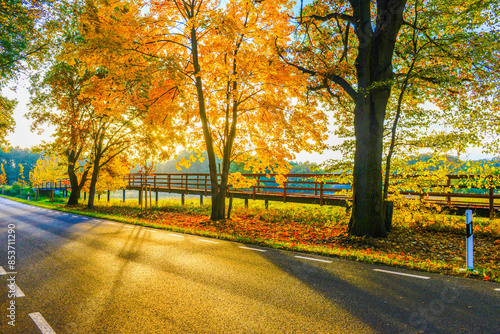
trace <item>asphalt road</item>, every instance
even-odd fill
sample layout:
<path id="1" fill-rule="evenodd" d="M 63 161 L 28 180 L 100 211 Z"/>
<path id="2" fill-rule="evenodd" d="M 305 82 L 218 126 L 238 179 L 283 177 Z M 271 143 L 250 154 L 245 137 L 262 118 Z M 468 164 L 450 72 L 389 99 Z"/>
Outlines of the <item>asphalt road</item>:
<path id="1" fill-rule="evenodd" d="M 84 333 L 322 333 L 500 333 L 500 284 L 444 276 L 272 249 L 130 225 L 43 209 L 0 198 L 0 329 L 1 333 Z M 9 267 L 9 256 L 15 256 L 15 267 Z"/>

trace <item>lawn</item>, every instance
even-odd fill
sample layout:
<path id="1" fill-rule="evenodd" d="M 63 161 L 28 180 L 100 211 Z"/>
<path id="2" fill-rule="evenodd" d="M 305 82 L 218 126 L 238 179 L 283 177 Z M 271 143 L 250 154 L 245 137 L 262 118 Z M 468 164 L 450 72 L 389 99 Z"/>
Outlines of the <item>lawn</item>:
<path id="1" fill-rule="evenodd" d="M 94 210 L 89 210 L 83 205 L 69 209 L 64 206 L 64 200 L 54 203 L 39 201 L 37 205 L 135 224 L 212 237 L 283 249 L 313 253 L 372 263 L 378 263 L 418 270 L 500 282 L 500 219 L 474 218 L 474 268 L 477 272 L 463 271 L 466 267 L 465 234 L 465 217 L 407 211 L 398 211 L 394 213 L 393 228 L 388 238 L 382 239 L 349 236 L 347 232 L 348 216 L 344 208 L 301 204 L 270 202 L 269 208 L 265 209 L 263 202 L 251 201 L 249 208 L 245 208 L 242 200 L 234 200 L 231 219 L 219 222 L 209 221 L 210 203 L 208 198 L 201 207 L 198 199 L 187 199 L 183 207 L 178 199 L 162 199 L 150 210 L 141 210 L 136 200 L 128 200 L 124 203 L 116 199 L 109 202 L 103 196 Z"/>

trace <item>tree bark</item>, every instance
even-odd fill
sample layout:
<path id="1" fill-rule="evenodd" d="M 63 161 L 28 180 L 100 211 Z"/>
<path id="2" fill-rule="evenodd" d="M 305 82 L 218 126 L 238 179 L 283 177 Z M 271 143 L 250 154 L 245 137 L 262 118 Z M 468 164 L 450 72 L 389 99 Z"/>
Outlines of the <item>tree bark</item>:
<path id="1" fill-rule="evenodd" d="M 354 122 L 356 142 L 356 147 L 353 174 L 353 205 L 351 219 L 349 223 L 349 233 L 358 236 L 386 237 L 387 233 L 385 226 L 383 203 L 382 174 L 383 127 L 387 104 L 391 93 L 392 61 L 396 39 L 403 21 L 403 13 L 407 0 L 390 0 L 377 2 L 377 14 L 375 30 L 372 29 L 371 21 L 370 0 L 351 1 L 354 16 L 357 22 L 355 30 L 359 42 L 356 66 L 358 85 L 358 93 L 355 103 Z"/>
<path id="2" fill-rule="evenodd" d="M 349 233 L 353 235 L 362 236 L 383 237 L 387 236 L 384 219 L 382 191 L 382 153 L 383 125 L 388 97 L 390 94 L 390 88 L 388 92 L 376 91 L 371 92 L 365 102 L 356 107 L 355 118 L 355 124 L 356 146 L 353 176 L 353 206 L 351 219 L 349 225 Z"/>
<path id="3" fill-rule="evenodd" d="M 78 178 L 75 172 L 75 165 L 78 159 L 78 155 L 76 154 L 75 150 L 71 149 L 68 155 L 68 165 L 67 172 L 70 180 L 71 192 L 68 201 L 67 205 L 70 206 L 78 204 L 79 197 L 79 193 L 84 183 L 85 183 L 88 171 L 85 171 L 83 175 L 82 174 L 82 179 L 80 183 L 78 182 Z"/>
<path id="4" fill-rule="evenodd" d="M 92 174 L 91 179 L 89 190 L 89 198 L 87 207 L 90 209 L 94 209 L 94 199 L 96 191 L 96 186 L 98 178 L 100 160 L 101 156 L 96 156 L 94 163 L 94 166 Z"/>
<path id="5" fill-rule="evenodd" d="M 101 133 L 98 138 L 95 149 L 95 154 L 93 164 L 93 168 L 90 185 L 89 190 L 89 198 L 87 207 L 90 209 L 94 209 L 94 199 L 96 191 L 96 186 L 98 178 L 100 167 L 100 163 L 103 153 L 102 147 L 104 139 L 104 133 Z"/>

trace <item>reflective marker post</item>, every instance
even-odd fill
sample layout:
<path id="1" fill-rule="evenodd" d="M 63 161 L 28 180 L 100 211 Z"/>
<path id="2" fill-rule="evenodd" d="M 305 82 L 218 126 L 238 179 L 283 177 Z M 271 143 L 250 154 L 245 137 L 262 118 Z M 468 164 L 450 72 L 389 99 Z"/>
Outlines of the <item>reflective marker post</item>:
<path id="1" fill-rule="evenodd" d="M 473 270 L 473 233 L 472 214 L 472 210 L 467 210 L 466 213 L 466 249 L 467 269 L 469 270 Z"/>

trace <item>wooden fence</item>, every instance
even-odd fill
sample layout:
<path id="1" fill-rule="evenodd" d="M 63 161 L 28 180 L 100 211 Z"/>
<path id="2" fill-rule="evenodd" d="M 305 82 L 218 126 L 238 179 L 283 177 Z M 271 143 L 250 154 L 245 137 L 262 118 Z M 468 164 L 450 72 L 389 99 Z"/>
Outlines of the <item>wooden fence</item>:
<path id="1" fill-rule="evenodd" d="M 427 180 L 421 176 L 410 176 L 393 178 L 392 189 L 409 198 L 418 198 L 427 203 L 437 204 L 452 211 L 462 211 L 466 209 L 473 209 L 479 215 L 492 217 L 496 210 L 500 209 L 499 201 L 500 195 L 496 193 L 497 183 L 494 176 L 462 175 L 448 175 L 441 179 L 437 179 L 433 176 L 429 176 Z M 247 205 L 249 199 L 260 200 L 271 201 L 306 203 L 322 205 L 348 206 L 350 199 L 350 184 L 341 181 L 340 176 L 336 174 L 285 174 L 286 180 L 281 186 L 275 180 L 276 174 L 242 174 L 242 176 L 252 181 L 253 185 L 243 188 L 235 188 L 230 185 L 227 197 L 242 198 Z M 158 200 L 158 192 L 174 193 L 181 194 L 183 200 L 185 195 L 199 195 L 202 202 L 203 196 L 211 196 L 210 176 L 206 173 L 154 173 L 150 174 L 130 173 L 125 176 L 127 190 L 139 190 L 139 201 L 141 201 L 145 190 L 155 192 Z M 35 188 L 42 190 L 70 188 L 67 180 L 62 180 L 55 183 L 44 183 Z"/>
<path id="2" fill-rule="evenodd" d="M 429 176 L 427 180 L 421 176 L 410 176 L 394 178 L 392 189 L 397 188 L 398 193 L 409 198 L 419 198 L 424 202 L 437 204 L 450 210 L 461 211 L 468 209 L 473 209 L 481 215 L 492 216 L 500 207 L 495 201 L 500 199 L 500 194 L 495 193 L 497 187 L 493 176 L 463 175 L 448 175 L 437 181 L 434 176 Z M 306 203 L 325 205 L 347 206 L 351 199 L 347 190 L 351 188 L 349 183 L 334 180 L 341 178 L 336 174 L 285 174 L 286 180 L 280 187 L 274 180 L 275 175 L 255 174 L 243 174 L 241 175 L 253 181 L 254 185 L 247 188 L 237 189 L 230 187 L 227 195 L 239 198 L 259 200 Z M 147 187 L 156 192 L 163 192 L 198 195 L 210 195 L 210 179 L 209 174 L 199 173 L 154 173 L 147 175 L 139 173 L 126 174 L 127 188 L 131 190 L 143 190 Z M 418 182 L 413 181 L 418 177 Z"/>

